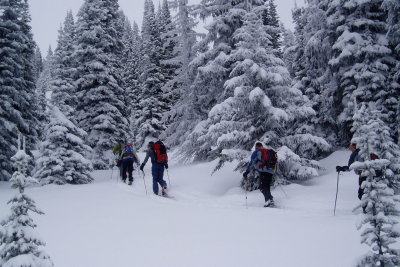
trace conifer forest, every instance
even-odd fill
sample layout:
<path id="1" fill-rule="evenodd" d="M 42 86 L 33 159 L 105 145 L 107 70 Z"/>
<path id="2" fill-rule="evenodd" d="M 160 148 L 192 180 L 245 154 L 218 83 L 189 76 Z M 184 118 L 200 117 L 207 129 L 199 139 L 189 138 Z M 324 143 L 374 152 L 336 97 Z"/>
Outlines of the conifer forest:
<path id="1" fill-rule="evenodd" d="M 320 162 L 352 144 L 357 144 L 358 161 L 347 168 L 353 175 L 353 183 L 360 176 L 363 192 L 355 209 L 361 213 L 357 228 L 366 254 L 356 261 L 355 266 L 400 266 L 400 229 L 398 225 L 400 208 L 400 0 L 308 0 L 291 11 L 295 29 L 288 28 L 280 21 L 275 0 L 145 0 L 142 22 L 130 21 L 119 6 L 118 0 L 83 0 L 78 14 L 68 11 L 58 32 L 57 46 L 41 52 L 32 32 L 29 0 L 0 0 L 0 181 L 17 189 L 18 193 L 10 202 L 12 214 L 0 223 L 0 266 L 56 266 L 44 249 L 44 242 L 31 231 L 37 227 L 26 211 L 43 214 L 23 189 L 31 186 L 82 185 L 95 183 L 97 173 L 111 170 L 115 164 L 113 150 L 117 144 L 132 143 L 137 151 L 144 152 L 150 141 L 162 140 L 177 165 L 208 164 L 215 178 L 228 167 L 232 174 L 240 177 L 239 189 L 248 194 L 260 187 L 256 171 L 242 176 L 257 141 L 276 152 L 278 160 L 273 174 L 280 187 L 309 183 L 327 170 Z M 346 170 L 330 165 L 334 181 Z M 342 163 L 347 164 L 347 155 Z M 208 264 L 202 266 L 224 266 Z M 15 239 L 22 232 L 19 241 Z"/>

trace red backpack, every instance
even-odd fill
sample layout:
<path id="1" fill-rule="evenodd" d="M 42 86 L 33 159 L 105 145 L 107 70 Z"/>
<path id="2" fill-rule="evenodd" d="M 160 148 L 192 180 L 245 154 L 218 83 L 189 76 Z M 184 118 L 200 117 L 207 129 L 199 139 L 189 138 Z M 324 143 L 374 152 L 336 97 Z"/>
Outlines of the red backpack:
<path id="1" fill-rule="evenodd" d="M 277 164 L 278 157 L 277 156 L 277 152 L 272 149 L 258 148 L 262 153 L 262 161 L 259 167 L 261 169 L 265 167 L 266 167 L 269 169 L 275 169 Z"/>
<path id="2" fill-rule="evenodd" d="M 154 148 L 156 157 L 156 162 L 162 164 L 168 163 L 168 157 L 166 148 L 162 141 L 158 141 L 154 144 Z"/>

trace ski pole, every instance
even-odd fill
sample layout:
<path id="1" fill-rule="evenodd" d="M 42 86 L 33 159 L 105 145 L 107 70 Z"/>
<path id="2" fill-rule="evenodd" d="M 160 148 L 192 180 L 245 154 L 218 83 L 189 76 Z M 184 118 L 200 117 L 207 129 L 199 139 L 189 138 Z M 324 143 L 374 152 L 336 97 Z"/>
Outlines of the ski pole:
<path id="1" fill-rule="evenodd" d="M 147 195 L 148 194 L 147 191 L 147 189 L 145 181 L 145 175 L 144 171 L 142 171 L 143 175 L 143 177 L 142 175 L 144 183 L 146 194 Z"/>
<path id="2" fill-rule="evenodd" d="M 287 199 L 288 197 L 288 195 L 286 193 L 283 189 L 282 185 L 278 183 L 278 185 L 281 190 L 284 194 Z"/>
<path id="3" fill-rule="evenodd" d="M 113 175 L 113 168 L 112 166 L 112 170 L 110 178 L 112 181 Z"/>
<path id="4" fill-rule="evenodd" d="M 337 181 L 336 198 L 335 196 L 334 214 L 335 217 L 336 207 L 338 193 L 339 180 L 339 176 L 340 172 L 338 172 Z"/>
<path id="5" fill-rule="evenodd" d="M 246 204 L 246 209 L 248 209 L 248 199 L 247 192 L 247 188 L 245 188 L 245 192 Z"/>
<path id="6" fill-rule="evenodd" d="M 168 169 L 167 170 L 167 174 L 169 185 L 170 188 L 171 186 L 170 179 Z"/>

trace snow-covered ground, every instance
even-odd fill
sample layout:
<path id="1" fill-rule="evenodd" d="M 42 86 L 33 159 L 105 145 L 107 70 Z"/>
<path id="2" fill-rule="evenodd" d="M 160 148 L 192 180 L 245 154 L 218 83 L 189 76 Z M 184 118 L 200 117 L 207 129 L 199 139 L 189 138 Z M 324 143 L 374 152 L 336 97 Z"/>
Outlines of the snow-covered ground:
<path id="1" fill-rule="evenodd" d="M 176 199 L 166 199 L 152 194 L 150 164 L 145 167 L 148 195 L 146 195 L 143 180 L 137 173 L 132 188 L 118 181 L 116 168 L 111 179 L 111 171 L 94 171 L 95 183 L 87 185 L 46 186 L 27 189 L 28 193 L 46 214 L 41 216 L 34 216 L 38 232 L 47 243 L 45 250 L 52 258 L 56 267 L 130 267 L 137 266 L 156 267 L 165 266 L 178 267 L 269 266 L 324 267 L 353 266 L 359 257 L 369 249 L 360 244 L 360 236 L 355 226 L 358 215 L 351 212 L 357 203 L 357 177 L 353 172 L 341 175 L 336 217 L 333 212 L 337 175 L 335 171 L 335 165 L 345 165 L 349 156 L 348 151 L 340 151 L 321 161 L 327 172 L 303 185 L 295 184 L 275 188 L 272 193 L 279 208 L 263 208 L 263 198 L 259 190 L 249 193 L 246 207 L 245 192 L 238 187 L 242 175 L 231 171 L 234 166 L 228 165 L 214 175 L 210 175 L 215 163 L 189 165 L 171 164 L 169 174 L 171 183 L 170 192 Z M 16 193 L 4 181 L 0 186 L 0 219 L 10 211 L 6 202 Z"/>

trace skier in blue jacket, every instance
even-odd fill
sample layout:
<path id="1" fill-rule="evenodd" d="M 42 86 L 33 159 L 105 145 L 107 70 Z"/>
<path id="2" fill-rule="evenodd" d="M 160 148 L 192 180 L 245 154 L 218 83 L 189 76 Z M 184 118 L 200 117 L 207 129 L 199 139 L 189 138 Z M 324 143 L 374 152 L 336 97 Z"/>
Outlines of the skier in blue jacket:
<path id="1" fill-rule="evenodd" d="M 362 161 L 362 160 L 359 155 L 359 151 L 360 151 L 355 143 L 353 143 L 347 148 L 352 152 L 351 154 L 347 166 L 336 166 L 336 171 L 339 172 L 349 171 L 349 168 L 353 163 L 358 161 Z M 361 201 L 362 196 L 364 193 L 364 191 L 362 187 L 362 183 L 366 180 L 366 177 L 361 176 L 361 173 L 363 173 L 359 170 L 354 170 L 354 171 L 359 177 L 359 182 L 358 197 Z"/>
<path id="2" fill-rule="evenodd" d="M 255 169 L 259 174 L 260 179 L 260 183 L 259 188 L 263 195 L 265 199 L 265 203 L 264 207 L 269 207 L 274 206 L 273 196 L 272 196 L 270 187 L 271 187 L 273 176 L 276 171 L 263 163 L 263 150 L 266 150 L 261 143 L 257 142 L 255 145 L 255 151 L 252 153 L 250 162 L 249 163 L 246 171 L 243 175 L 246 179 L 251 170 Z"/>

